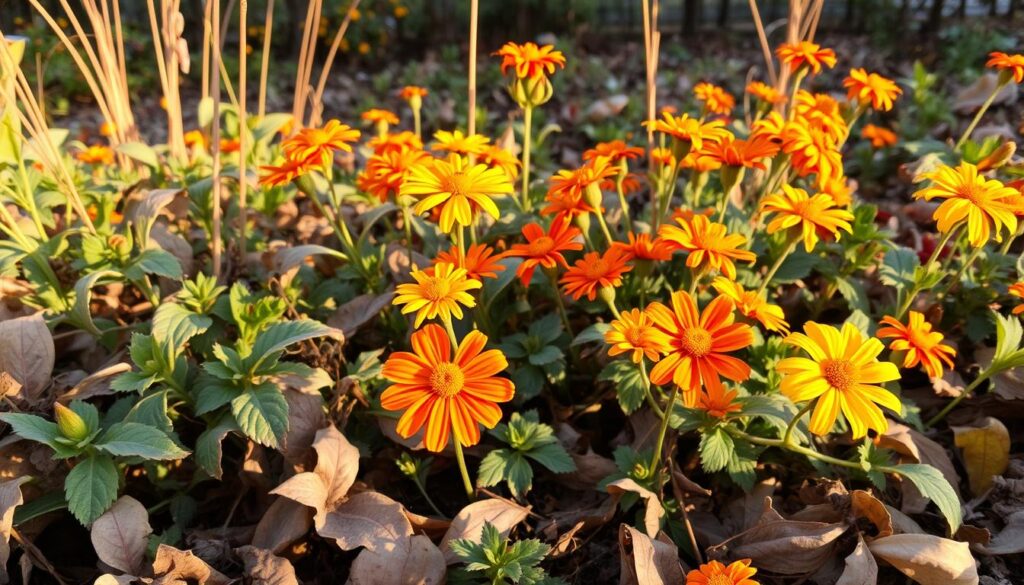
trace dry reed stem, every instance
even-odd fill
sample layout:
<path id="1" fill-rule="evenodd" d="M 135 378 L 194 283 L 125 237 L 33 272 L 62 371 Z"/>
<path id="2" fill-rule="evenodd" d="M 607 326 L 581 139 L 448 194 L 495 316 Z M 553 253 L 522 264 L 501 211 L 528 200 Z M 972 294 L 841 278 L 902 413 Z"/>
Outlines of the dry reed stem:
<path id="1" fill-rule="evenodd" d="M 771 85 L 776 86 L 778 81 L 778 77 L 767 36 L 759 10 L 757 6 L 756 0 L 749 0 L 749 4 L 764 58 Z"/>
<path id="2" fill-rule="evenodd" d="M 476 118 L 477 84 L 476 78 L 477 70 L 478 13 L 479 9 L 478 0 L 471 0 L 470 19 L 469 55 L 468 72 L 468 109 L 467 134 L 471 136 L 476 134 Z M 525 140 L 529 140 L 528 136 Z"/>
<path id="3" fill-rule="evenodd" d="M 248 0 L 240 0 L 239 7 L 239 27 L 240 31 L 239 50 L 239 91 L 238 95 L 239 137 L 239 229 L 237 247 L 240 259 L 244 262 L 246 250 L 247 196 L 248 179 L 247 174 L 247 148 L 248 144 L 247 105 L 247 22 Z"/>
<path id="4" fill-rule="evenodd" d="M 215 74 L 210 78 L 211 84 L 210 93 L 213 100 L 213 118 L 211 134 L 212 168 L 212 185 L 211 196 L 213 208 L 212 221 L 211 250 L 214 278 L 219 280 L 221 273 L 221 260 L 222 252 L 221 229 L 222 216 L 221 203 L 221 155 L 219 146 L 220 140 L 220 107 L 221 75 Z M 210 48 L 214 68 L 219 68 L 222 63 L 220 36 L 220 0 L 210 0 L 212 5 L 209 29 L 211 31 Z"/>
<path id="5" fill-rule="evenodd" d="M 342 41 L 352 20 L 352 15 L 360 4 L 361 0 L 351 0 L 345 16 L 334 37 L 332 43 L 321 70 L 316 89 L 311 100 L 312 106 L 310 125 L 317 126 L 322 122 L 323 106 L 323 96 L 330 71 Z"/>
<path id="6" fill-rule="evenodd" d="M 266 110 L 266 102 L 270 52 L 272 35 L 275 0 L 268 0 L 265 14 L 264 25 L 264 32 L 261 59 L 261 67 L 260 82 L 258 102 L 258 115 L 261 119 L 265 116 Z"/>

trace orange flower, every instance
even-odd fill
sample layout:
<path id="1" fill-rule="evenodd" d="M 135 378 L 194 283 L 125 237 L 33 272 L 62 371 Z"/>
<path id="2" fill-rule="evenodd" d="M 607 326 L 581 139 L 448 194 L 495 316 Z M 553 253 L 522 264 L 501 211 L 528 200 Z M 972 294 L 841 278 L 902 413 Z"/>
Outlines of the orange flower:
<path id="1" fill-rule="evenodd" d="M 825 194 L 831 196 L 837 207 L 845 208 L 849 207 L 852 201 L 853 186 L 849 180 L 845 177 L 840 176 L 833 178 L 826 182 L 820 185 L 820 191 Z"/>
<path id="2" fill-rule="evenodd" d="M 622 180 L 622 189 L 624 195 L 629 195 L 638 192 L 642 189 L 641 177 L 637 174 L 629 173 Z M 617 178 L 608 178 L 601 181 L 600 185 L 600 189 L 610 191 L 616 189 Z"/>
<path id="3" fill-rule="evenodd" d="M 83 150 L 79 151 L 76 155 L 77 160 L 87 164 L 96 165 L 111 165 L 114 161 L 114 152 L 110 147 L 103 145 L 92 145 Z"/>
<path id="4" fill-rule="evenodd" d="M 956 354 L 955 349 L 941 343 L 945 338 L 940 332 L 932 331 L 932 324 L 926 321 L 922 312 L 910 311 L 907 325 L 890 316 L 885 316 L 880 323 L 889 326 L 880 328 L 877 333 L 879 338 L 891 338 L 895 340 L 890 343 L 890 350 L 896 352 L 905 352 L 903 368 L 912 368 L 920 364 L 930 378 L 942 377 L 943 363 L 950 369 L 954 365 L 952 359 Z"/>
<path id="5" fill-rule="evenodd" d="M 816 93 L 800 90 L 795 101 L 796 117 L 809 127 L 825 133 L 832 139 L 837 140 L 846 133 L 846 123 L 837 100 L 826 94 Z"/>
<path id="6" fill-rule="evenodd" d="M 436 132 L 434 136 L 435 142 L 431 144 L 431 150 L 436 151 L 444 151 L 464 155 L 480 155 L 484 153 L 488 146 L 489 138 L 485 136 L 478 134 L 467 136 L 463 134 L 460 130 L 448 131 L 441 130 Z"/>
<path id="7" fill-rule="evenodd" d="M 752 127 L 751 137 L 756 136 L 762 136 L 773 141 L 781 144 L 783 141 L 783 134 L 787 125 L 787 121 L 779 112 L 771 111 L 763 118 L 754 123 Z"/>
<path id="8" fill-rule="evenodd" d="M 509 194 L 514 190 L 506 174 L 502 170 L 479 164 L 470 166 L 461 156 L 452 155 L 448 161 L 436 160 L 411 166 L 406 180 L 402 185 L 400 194 L 419 198 L 414 210 L 418 215 L 437 207 L 441 208 L 439 225 L 444 232 L 451 233 L 455 224 L 465 227 L 472 226 L 480 210 L 498 219 L 499 213 L 494 197 Z"/>
<path id="9" fill-rule="evenodd" d="M 711 222 L 705 215 L 695 215 L 690 221 L 676 219 L 678 226 L 663 225 L 659 231 L 659 237 L 677 249 L 687 251 L 686 265 L 697 272 L 702 272 L 709 269 L 718 271 L 732 279 L 736 279 L 736 271 L 733 260 L 751 262 L 757 261 L 754 252 L 740 248 L 746 243 L 746 238 L 739 234 L 727 234 L 727 228 L 723 223 Z"/>
<path id="10" fill-rule="evenodd" d="M 501 69 L 502 75 L 506 74 L 508 69 L 514 69 L 515 76 L 521 79 L 533 79 L 554 73 L 557 67 L 564 68 L 566 61 L 562 52 L 553 49 L 551 45 L 539 46 L 531 41 L 521 44 L 508 42 L 499 50 L 493 54 L 502 57 Z"/>
<path id="11" fill-rule="evenodd" d="M 791 155 L 791 163 L 801 177 L 811 174 L 817 174 L 820 182 L 825 182 L 843 174 L 842 159 L 835 140 L 824 132 L 798 123 L 792 123 L 786 125 L 782 135 L 783 141 L 782 150 L 786 153 Z"/>
<path id="12" fill-rule="evenodd" d="M 891 80 L 875 73 L 868 73 L 864 68 L 855 68 L 850 71 L 850 75 L 844 79 L 843 84 L 848 90 L 847 99 L 851 101 L 856 100 L 860 105 L 865 106 L 869 104 L 877 111 L 890 111 L 896 98 L 902 94 L 902 90 Z"/>
<path id="13" fill-rule="evenodd" d="M 645 356 L 652 362 L 656 362 L 660 360 L 662 354 L 669 350 L 668 337 L 661 331 L 655 327 L 653 322 L 647 313 L 638 309 L 621 312 L 619 317 L 610 323 L 610 328 L 604 335 L 605 342 L 609 345 L 608 355 L 615 356 L 630 352 L 630 360 L 639 365 Z"/>
<path id="14" fill-rule="evenodd" d="M 301 160 L 296 160 L 286 159 L 279 165 L 266 165 L 260 167 L 260 172 L 259 183 L 264 186 L 274 187 L 286 185 L 295 179 L 307 173 L 315 168 L 319 162 L 313 159 Z"/>
<path id="15" fill-rule="evenodd" d="M 1017 84 L 1024 83 L 1024 55 L 1020 54 L 1011 55 L 1003 52 L 992 52 L 986 66 L 1000 71 L 1001 77 L 1005 74 L 1007 81 L 1012 78 Z"/>
<path id="16" fill-rule="evenodd" d="M 721 161 L 714 157 L 708 155 L 712 143 L 709 142 L 704 144 L 700 150 L 691 149 L 679 164 L 679 168 L 692 170 L 696 173 L 705 173 L 717 170 L 722 167 Z"/>
<path id="17" fill-rule="evenodd" d="M 614 140 L 606 142 L 597 143 L 594 148 L 586 150 L 583 154 L 583 160 L 588 161 L 601 157 L 606 157 L 613 163 L 617 163 L 624 159 L 636 159 L 643 155 L 643 149 L 638 147 L 629 146 L 623 140 Z"/>
<path id="18" fill-rule="evenodd" d="M 806 65 L 813 75 L 820 73 L 823 65 L 829 68 L 834 67 L 837 61 L 835 53 L 832 49 L 824 48 L 817 44 L 809 41 L 802 41 L 792 44 L 782 44 L 776 49 L 776 54 L 784 64 L 788 66 L 790 71 L 794 73 Z"/>
<path id="19" fill-rule="evenodd" d="M 197 148 L 208 149 L 208 140 L 204 134 L 199 130 L 192 130 L 185 133 L 183 139 L 186 146 L 190 148 Z"/>
<path id="20" fill-rule="evenodd" d="M 576 261 L 574 266 L 568 269 L 561 281 L 565 294 L 570 295 L 574 300 L 578 300 L 585 294 L 589 300 L 595 300 L 599 289 L 612 289 L 622 285 L 622 275 L 633 268 L 627 264 L 627 257 L 619 248 L 611 247 L 602 255 L 597 252 L 589 252 L 581 259 Z"/>
<path id="21" fill-rule="evenodd" d="M 357 187 L 363 192 L 376 196 L 382 203 L 393 197 L 397 197 L 409 173 L 410 168 L 416 165 L 428 163 L 432 160 L 428 154 L 419 149 L 408 149 L 400 150 L 396 149 L 373 155 L 367 161 L 364 169 L 357 177 Z"/>
<path id="22" fill-rule="evenodd" d="M 219 145 L 220 151 L 223 153 L 234 153 L 240 151 L 241 144 L 239 138 L 221 138 Z"/>
<path id="23" fill-rule="evenodd" d="M 746 92 L 765 103 L 772 105 L 780 103 L 786 99 L 784 95 L 773 87 L 760 81 L 751 81 L 746 87 Z"/>
<path id="24" fill-rule="evenodd" d="M 675 158 L 670 149 L 657 147 L 651 150 L 650 157 L 656 164 L 667 167 L 674 167 L 676 163 Z"/>
<path id="25" fill-rule="evenodd" d="M 414 327 L 419 327 L 425 319 L 439 318 L 444 322 L 450 322 L 453 316 L 457 319 L 463 319 L 462 305 L 472 309 L 477 303 L 469 291 L 481 288 L 483 284 L 478 280 L 469 278 L 466 270 L 449 263 L 440 263 L 427 270 L 413 270 L 411 275 L 415 282 L 399 284 L 396 288 L 392 303 L 397 306 L 403 305 L 402 314 L 416 312 Z"/>
<path id="26" fill-rule="evenodd" d="M 761 323 L 767 330 L 789 334 L 789 327 L 783 311 L 780 306 L 768 303 L 764 295 L 759 295 L 754 291 L 745 290 L 742 285 L 724 276 L 717 276 L 712 283 L 712 287 L 720 294 L 732 300 L 739 312 L 747 318 L 754 319 Z"/>
<path id="27" fill-rule="evenodd" d="M 577 239 L 581 233 L 577 228 L 571 226 L 568 217 L 556 217 L 546 233 L 537 222 L 528 224 L 522 228 L 522 232 L 528 243 L 523 244 L 514 244 L 506 255 L 514 257 L 523 257 L 524 259 L 517 269 L 517 274 L 524 286 L 528 287 L 532 279 L 533 273 L 537 266 L 552 270 L 558 265 L 568 268 L 568 264 L 562 253 L 563 251 L 580 250 L 584 247 Z"/>
<path id="28" fill-rule="evenodd" d="M 108 121 L 104 121 L 99 128 L 99 132 L 101 136 L 106 137 L 111 137 L 115 135 L 117 130 L 117 126 L 112 122 Z"/>
<path id="29" fill-rule="evenodd" d="M 751 578 L 758 570 L 750 566 L 750 558 L 733 562 L 727 566 L 718 561 L 710 561 L 709 563 L 700 565 L 699 569 L 693 570 L 687 574 L 685 585 L 760 585 Z"/>
<path id="30" fill-rule="evenodd" d="M 352 152 L 351 143 L 357 141 L 361 135 L 360 131 L 353 129 L 337 120 L 330 120 L 321 128 L 305 128 L 281 143 L 281 147 L 285 157 L 291 160 L 305 160 L 312 159 L 317 163 L 329 165 L 335 151 Z"/>
<path id="31" fill-rule="evenodd" d="M 514 180 L 518 176 L 521 163 L 513 153 L 506 149 L 495 145 L 490 145 L 484 151 L 479 154 L 479 160 L 484 163 L 493 167 L 500 168 L 509 176 L 510 180 Z"/>
<path id="32" fill-rule="evenodd" d="M 586 191 L 591 185 L 599 189 L 601 180 L 618 174 L 617 167 L 611 165 L 608 157 L 598 156 L 577 169 L 571 170 L 560 170 L 550 179 L 552 184 L 545 199 L 551 204 L 540 211 L 543 215 L 551 214 L 568 215 L 572 217 L 583 214 L 597 211 L 592 202 L 585 197 Z"/>
<path id="33" fill-rule="evenodd" d="M 673 245 L 661 238 L 652 238 L 651 234 L 645 233 L 635 234 L 631 232 L 628 235 L 629 243 L 616 241 L 610 245 L 614 248 L 619 248 L 624 252 L 628 261 L 640 260 L 645 261 L 665 261 L 670 259 L 674 251 Z"/>
<path id="34" fill-rule="evenodd" d="M 1020 298 L 1024 298 L 1024 282 L 1018 282 L 1010 285 L 1008 292 L 1013 296 Z M 1024 313 L 1024 304 L 1020 304 L 1012 309 L 1012 314 L 1017 315 Z"/>
<path id="35" fill-rule="evenodd" d="M 416 134 L 410 131 L 403 131 L 398 133 L 389 133 L 383 136 L 376 136 L 367 142 L 367 146 L 373 150 L 375 154 L 380 155 L 387 152 L 411 150 L 423 150 L 423 142 Z"/>
<path id="36" fill-rule="evenodd" d="M 659 120 L 645 121 L 644 126 L 651 127 L 656 131 L 664 133 L 681 142 L 691 143 L 693 149 L 700 149 L 704 141 L 718 141 L 729 134 L 721 120 L 714 120 L 707 122 L 702 122 L 698 119 L 692 118 L 685 114 L 679 117 L 674 117 L 668 113 L 663 113 L 663 118 Z"/>
<path id="37" fill-rule="evenodd" d="M 750 367 L 743 361 L 727 354 L 750 346 L 754 340 L 753 332 L 749 325 L 734 322 L 733 303 L 724 296 L 717 297 L 700 313 L 693 297 L 685 291 L 676 291 L 671 296 L 671 309 L 657 301 L 648 306 L 647 311 L 657 327 L 669 336 L 670 351 L 651 371 L 650 378 L 653 383 L 662 385 L 672 381 L 682 389 L 685 405 L 691 407 L 696 404 L 701 387 L 716 389 L 721 386 L 720 375 L 739 383 L 750 376 Z"/>
<path id="38" fill-rule="evenodd" d="M 771 157 L 779 152 L 780 146 L 763 135 L 756 134 L 745 140 L 727 137 L 720 141 L 708 143 L 697 155 L 701 158 L 708 158 L 722 165 L 733 167 L 740 167 L 765 169 L 762 159 Z"/>
<path id="39" fill-rule="evenodd" d="M 726 116 L 730 114 L 735 106 L 735 98 L 723 88 L 706 82 L 697 83 L 693 89 L 696 99 L 703 102 L 704 106 L 708 112 Z"/>
<path id="40" fill-rule="evenodd" d="M 879 149 L 894 145 L 898 142 L 898 136 L 890 130 L 873 124 L 867 124 L 862 128 L 861 135 L 863 139 L 870 141 L 872 148 Z"/>
<path id="41" fill-rule="evenodd" d="M 400 98 L 406 101 L 410 101 L 415 98 L 422 98 L 427 96 L 429 92 L 425 87 L 411 86 L 405 86 L 399 90 L 398 94 Z"/>
<path id="42" fill-rule="evenodd" d="M 399 119 L 397 115 L 387 110 L 377 108 L 373 108 L 366 111 L 362 112 L 360 116 L 363 121 L 374 123 L 384 123 L 390 125 L 396 125 L 399 123 Z"/>
<path id="43" fill-rule="evenodd" d="M 736 401 L 738 394 L 737 390 L 732 390 L 726 391 L 724 387 L 719 386 L 715 388 L 709 388 L 707 392 L 701 393 L 695 408 L 706 412 L 710 416 L 717 418 L 723 418 L 733 413 L 742 411 L 742 405 Z"/>
<path id="44" fill-rule="evenodd" d="M 783 183 L 782 191 L 765 197 L 761 204 L 761 213 L 775 213 L 776 217 L 766 226 L 769 235 L 781 230 L 799 228 L 806 252 L 811 252 L 821 237 L 838 239 L 842 229 L 852 234 L 852 227 L 850 223 L 854 218 L 853 214 L 846 210 L 837 208 L 833 199 L 828 195 L 821 193 L 811 196 L 804 190 Z"/>
<path id="45" fill-rule="evenodd" d="M 485 278 L 497 278 L 497 272 L 505 270 L 505 266 L 498 261 L 505 255 L 494 253 L 494 249 L 484 244 L 472 244 L 464 254 L 456 245 L 445 251 L 439 252 L 432 264 L 437 265 L 444 262 L 466 270 L 468 278 L 481 281 Z"/>
<path id="46" fill-rule="evenodd" d="M 393 384 L 381 394 L 381 406 L 386 410 L 405 410 L 396 427 L 398 434 L 405 438 L 413 436 L 425 425 L 424 444 L 430 451 L 441 452 L 447 444 L 451 433 L 462 446 L 473 446 L 480 441 L 479 423 L 491 429 L 500 421 L 502 413 L 498 404 L 512 400 L 515 388 L 512 381 L 496 376 L 509 365 L 499 350 L 483 351 L 489 338 L 477 331 L 472 331 L 460 343 L 453 358 L 451 343 L 443 328 L 435 324 L 429 324 L 411 335 L 412 352 L 395 352 L 383 365 L 382 376 Z"/>

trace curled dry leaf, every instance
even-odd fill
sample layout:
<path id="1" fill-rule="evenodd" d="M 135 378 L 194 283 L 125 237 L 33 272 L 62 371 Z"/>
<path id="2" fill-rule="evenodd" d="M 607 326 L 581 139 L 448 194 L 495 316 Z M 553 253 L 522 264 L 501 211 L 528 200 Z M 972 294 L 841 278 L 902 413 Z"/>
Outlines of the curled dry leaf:
<path id="1" fill-rule="evenodd" d="M 297 464 L 303 463 L 316 437 L 316 433 L 327 424 L 323 408 L 323 399 L 318 390 L 314 389 L 307 391 L 290 387 L 285 389 L 284 394 L 285 399 L 288 404 L 288 429 L 282 441 L 281 451 L 288 463 Z"/>
<path id="2" fill-rule="evenodd" d="M 378 315 L 381 311 L 390 305 L 394 295 L 393 291 L 388 291 L 379 295 L 371 294 L 364 294 L 356 297 L 338 308 L 327 320 L 327 324 L 342 331 L 345 339 L 349 339 L 363 326 Z"/>
<path id="3" fill-rule="evenodd" d="M 313 472 L 300 473 L 290 478 L 270 492 L 281 495 L 315 509 L 316 511 L 315 521 L 318 528 L 323 524 L 327 513 L 337 507 L 346 496 L 355 479 L 358 470 L 359 456 L 358 450 L 332 425 L 318 431 L 312 445 L 317 454 L 317 463 Z"/>
<path id="4" fill-rule="evenodd" d="M 616 501 L 626 492 L 635 493 L 644 501 L 645 508 L 644 517 L 644 527 L 648 536 L 655 538 L 659 531 L 661 518 L 664 514 L 664 509 L 657 494 L 640 485 L 631 479 L 625 478 L 609 483 L 606 488 Z"/>
<path id="5" fill-rule="evenodd" d="M 328 247 L 314 244 L 304 245 L 283 247 L 276 250 L 270 263 L 272 271 L 280 275 L 282 285 L 286 287 L 291 283 L 300 268 L 310 256 L 325 255 L 344 259 L 344 255 Z"/>
<path id="6" fill-rule="evenodd" d="M 169 545 L 159 544 L 153 564 L 154 579 L 152 585 L 189 585 L 193 583 L 200 583 L 204 585 L 227 585 L 233 581 L 210 566 L 191 551 L 183 551 Z"/>
<path id="7" fill-rule="evenodd" d="M 1024 510 L 1013 513 L 1009 516 L 1003 529 L 986 545 L 978 546 L 977 549 L 984 554 L 993 555 L 1010 555 L 1024 553 Z"/>
<path id="8" fill-rule="evenodd" d="M 239 547 L 236 552 L 243 561 L 245 575 L 253 585 L 295 585 L 299 584 L 294 568 L 289 560 L 275 555 L 270 551 L 253 546 Z"/>
<path id="9" fill-rule="evenodd" d="M 94 521 L 90 529 L 90 538 L 97 555 L 102 562 L 117 570 L 130 575 L 139 575 L 143 573 L 146 563 L 146 549 L 148 538 L 153 531 L 149 523 L 148 513 L 142 504 L 130 496 L 122 496 L 107 511 Z"/>
<path id="10" fill-rule="evenodd" d="M 986 72 L 973 83 L 960 91 L 957 95 L 954 102 L 954 109 L 959 113 L 965 114 L 976 112 L 989 98 L 999 86 L 999 76 L 992 72 Z M 1017 97 L 1017 84 L 1010 83 L 1005 85 L 996 96 L 991 105 L 999 105 L 1015 102 Z"/>
<path id="11" fill-rule="evenodd" d="M 68 391 L 59 396 L 57 400 L 65 405 L 74 400 L 84 400 L 90 397 L 108 394 L 112 393 L 109 384 L 113 377 L 131 370 L 131 364 L 122 362 L 105 367 L 79 381 Z"/>
<path id="12" fill-rule="evenodd" d="M 621 566 L 619 585 L 672 585 L 682 583 L 684 579 L 684 570 L 680 563 L 677 547 L 662 532 L 656 540 L 626 524 L 621 524 L 619 531 L 619 546 Z"/>
<path id="13" fill-rule="evenodd" d="M 458 559 L 450 549 L 447 543 L 456 539 L 467 539 L 477 543 L 481 540 L 483 525 L 490 522 L 502 536 L 507 536 L 511 529 L 528 517 L 529 510 L 512 502 L 502 499 L 493 498 L 475 502 L 463 508 L 453 519 L 451 526 L 445 534 L 441 542 L 440 547 L 448 564 L 458 563 Z"/>
<path id="14" fill-rule="evenodd" d="M 292 543 L 306 534 L 313 523 L 311 510 L 306 506 L 286 497 L 281 496 L 276 498 L 261 517 L 256 526 L 252 541 L 252 546 L 270 551 L 275 554 L 279 553 Z"/>
<path id="15" fill-rule="evenodd" d="M 854 549 L 845 559 L 845 568 L 835 585 L 875 585 L 877 581 L 877 564 L 873 556 L 868 549 L 863 537 L 858 532 L 857 543 Z"/>
<path id="16" fill-rule="evenodd" d="M 55 360 L 55 352 L 52 336 L 46 325 L 41 312 L 31 315 L 0 322 L 0 370 L 9 373 L 22 387 L 18 396 L 22 401 L 32 404 L 39 402 L 45 389 L 49 384 Z"/>
<path id="17" fill-rule="evenodd" d="M 905 425 L 890 420 L 888 428 L 879 439 L 879 446 L 896 451 L 901 457 L 901 462 L 908 462 L 928 464 L 938 469 L 948 481 L 959 498 L 959 477 L 945 449 L 939 444 L 917 431 Z M 923 497 L 912 482 L 905 481 L 901 483 L 903 494 L 902 510 L 907 513 L 920 513 L 926 509 L 929 500 Z"/>
<path id="18" fill-rule="evenodd" d="M 979 578 L 974 560 L 967 544 L 926 534 L 899 534 L 876 540 L 868 544 L 870 551 L 878 558 L 886 561 L 920 585 L 975 585 L 979 583 Z"/>
<path id="19" fill-rule="evenodd" d="M 353 562 L 350 570 L 348 584 L 353 585 L 439 585 L 445 582 L 447 566 L 444 556 L 428 537 L 421 535 L 416 535 L 409 538 L 406 545 L 386 552 L 376 552 L 368 549 L 361 552 Z"/>
<path id="20" fill-rule="evenodd" d="M 751 558 L 753 565 L 762 570 L 786 575 L 805 574 L 814 572 L 835 555 L 837 541 L 849 528 L 843 523 L 802 522 L 784 519 L 772 506 L 772 499 L 768 497 L 764 500 L 762 516 L 756 524 L 742 535 L 731 549 L 730 556 L 737 558 Z"/>
<path id="21" fill-rule="evenodd" d="M 877 533 L 874 538 L 881 538 L 892 535 L 894 531 L 892 518 L 884 504 L 868 492 L 861 490 L 855 490 L 850 494 L 851 508 L 855 518 L 862 518 L 867 520 L 876 527 Z"/>
<path id="22" fill-rule="evenodd" d="M 317 525 L 317 531 L 322 537 L 334 539 L 341 550 L 352 550 L 361 547 L 380 553 L 405 546 L 408 538 L 413 534 L 412 527 L 405 514 L 401 504 L 377 492 L 365 492 L 355 495 L 327 514 L 324 523 Z"/>
<path id="23" fill-rule="evenodd" d="M 28 475 L 0 483 L 0 584 L 5 584 L 10 580 L 6 568 L 10 555 L 10 538 L 13 526 L 13 519 L 16 508 L 24 503 L 23 496 L 21 492 L 21 485 L 30 479 Z"/>
<path id="24" fill-rule="evenodd" d="M 961 449 L 964 465 L 967 471 L 970 490 L 977 497 L 991 488 L 994 477 L 1002 474 L 1008 466 L 1011 441 L 1008 430 L 1004 424 L 994 417 L 986 417 L 971 426 L 953 426 L 955 445 Z"/>

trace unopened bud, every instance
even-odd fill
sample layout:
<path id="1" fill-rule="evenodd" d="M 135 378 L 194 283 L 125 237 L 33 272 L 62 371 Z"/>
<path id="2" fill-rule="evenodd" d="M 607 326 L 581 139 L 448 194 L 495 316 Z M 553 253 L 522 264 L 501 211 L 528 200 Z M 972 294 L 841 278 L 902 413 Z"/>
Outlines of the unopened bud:
<path id="1" fill-rule="evenodd" d="M 523 108 L 540 106 L 549 101 L 553 93 L 553 89 L 550 81 L 547 77 L 542 75 L 535 78 L 516 78 L 509 87 L 509 93 L 518 104 Z"/>
<path id="2" fill-rule="evenodd" d="M 59 403 L 55 403 L 54 408 L 56 423 L 61 434 L 66 438 L 76 442 L 82 441 L 89 436 L 90 430 L 85 420 L 71 409 Z"/>

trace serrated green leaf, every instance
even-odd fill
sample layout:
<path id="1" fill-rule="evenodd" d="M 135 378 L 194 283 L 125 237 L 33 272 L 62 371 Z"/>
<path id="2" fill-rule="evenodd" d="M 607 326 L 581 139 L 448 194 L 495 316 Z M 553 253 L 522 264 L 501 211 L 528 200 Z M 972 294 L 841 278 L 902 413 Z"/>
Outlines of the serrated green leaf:
<path id="1" fill-rule="evenodd" d="M 222 442 L 229 432 L 241 432 L 232 416 L 224 415 L 217 423 L 201 433 L 196 442 L 195 454 L 196 462 L 207 474 L 216 479 L 220 479 L 222 475 L 221 459 L 222 455 Z"/>
<path id="2" fill-rule="evenodd" d="M 213 321 L 209 316 L 198 314 L 175 302 L 164 302 L 155 312 L 152 323 L 152 336 L 159 342 L 179 350 L 189 339 L 204 332 L 212 325 Z"/>
<path id="3" fill-rule="evenodd" d="M 173 460 L 180 459 L 186 456 L 188 452 L 180 448 L 160 429 L 133 422 L 122 422 L 113 424 L 95 443 L 95 447 L 112 455 L 119 456 L 133 456 L 151 460 Z"/>
<path id="4" fill-rule="evenodd" d="M 172 422 L 168 414 L 168 404 L 167 400 L 168 390 L 159 390 L 139 399 L 124 417 L 123 421 L 137 423 L 158 429 L 169 435 L 173 432 Z"/>
<path id="5" fill-rule="evenodd" d="M 288 321 L 271 324 L 257 337 L 253 347 L 249 366 L 252 370 L 256 370 L 262 362 L 296 343 L 313 338 L 327 336 L 340 336 L 340 332 L 317 321 L 308 319 L 306 320 Z"/>
<path id="6" fill-rule="evenodd" d="M 119 475 L 117 468 L 112 458 L 105 455 L 96 454 L 79 461 L 69 473 L 65 481 L 65 494 L 70 512 L 84 525 L 89 525 L 109 508 L 117 498 Z"/>
<path id="7" fill-rule="evenodd" d="M 576 466 L 572 458 L 561 444 L 557 443 L 549 443 L 539 446 L 524 453 L 528 457 L 536 461 L 552 472 L 557 473 L 569 473 L 576 470 Z"/>
<path id="8" fill-rule="evenodd" d="M 532 486 L 533 471 L 529 463 L 523 456 L 518 453 L 514 453 L 511 457 L 509 464 L 506 469 L 506 473 L 510 491 L 514 497 L 519 498 L 528 493 Z"/>
<path id="9" fill-rule="evenodd" d="M 622 409 L 626 414 L 630 414 L 637 410 L 644 402 L 646 394 L 643 378 L 637 366 L 626 360 L 615 360 L 606 365 L 599 374 L 597 380 L 602 381 L 608 381 L 614 384 L 618 401 Z"/>
<path id="10" fill-rule="evenodd" d="M 494 449 L 487 454 L 481 462 L 477 472 L 476 485 L 480 487 L 491 487 L 497 485 L 506 478 L 506 471 L 512 455 L 512 451 L 507 449 Z"/>
<path id="11" fill-rule="evenodd" d="M 735 447 L 733 439 L 720 426 L 701 435 L 699 447 L 702 465 L 706 471 L 710 473 L 719 471 L 727 467 L 733 455 Z"/>
<path id="12" fill-rule="evenodd" d="M 605 333 L 611 329 L 611 325 L 607 323 L 595 323 L 577 334 L 571 343 L 571 347 L 593 342 L 599 342 L 603 343 L 605 338 Z"/>
<path id="13" fill-rule="evenodd" d="M 882 264 L 879 268 L 879 278 L 882 283 L 903 290 L 908 289 L 914 285 L 915 279 L 915 272 L 920 265 L 919 257 L 915 251 L 902 246 L 895 246 L 886 252 Z"/>
<path id="14" fill-rule="evenodd" d="M 180 262 L 175 256 L 163 250 L 157 249 L 150 249 L 142 252 L 140 256 L 134 261 L 133 266 L 134 267 L 146 274 L 152 274 L 175 280 L 180 280 L 183 274 Z"/>
<path id="15" fill-rule="evenodd" d="M 253 440 L 262 445 L 274 448 L 278 447 L 288 428 L 288 405 L 282 393 L 275 386 L 262 386 L 245 392 L 231 400 L 231 409 L 240 430 Z"/>
<path id="16" fill-rule="evenodd" d="M 892 467 L 896 472 L 911 481 L 923 495 L 934 502 L 948 522 L 951 534 L 958 530 L 962 522 L 962 512 L 960 502 L 956 493 L 941 472 L 931 465 L 923 464 L 902 464 Z"/>
<path id="17" fill-rule="evenodd" d="M 14 434 L 24 439 L 43 444 L 55 449 L 55 439 L 62 435 L 55 423 L 34 415 L 22 413 L 0 413 L 0 420 L 10 425 Z"/>
<path id="18" fill-rule="evenodd" d="M 528 360 L 532 365 L 541 366 L 552 363 L 564 357 L 563 353 L 559 348 L 550 345 L 546 345 L 538 351 L 533 353 L 528 356 Z"/>

